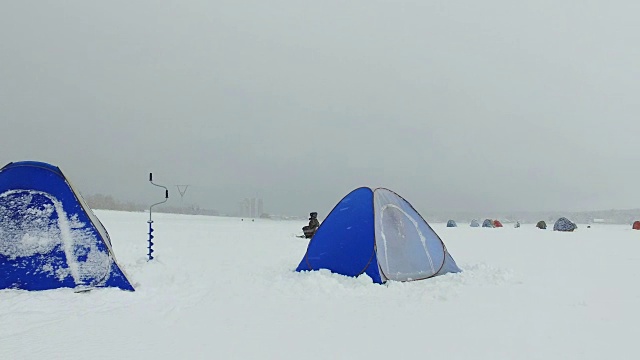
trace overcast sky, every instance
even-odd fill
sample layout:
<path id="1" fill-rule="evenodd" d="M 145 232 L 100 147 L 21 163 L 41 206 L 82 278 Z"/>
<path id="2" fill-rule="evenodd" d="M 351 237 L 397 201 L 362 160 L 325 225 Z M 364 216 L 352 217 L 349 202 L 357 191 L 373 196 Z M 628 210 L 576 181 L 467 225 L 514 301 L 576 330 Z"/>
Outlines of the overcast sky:
<path id="1" fill-rule="evenodd" d="M 266 212 L 302 215 L 315 210 L 323 216 L 347 193 L 358 186 L 383 186 L 398 192 L 427 217 L 430 211 L 583 210 L 639 207 L 640 153 L 640 1 L 530 1 L 369 1 L 236 0 L 220 1 L 0 1 L 0 162 L 39 160 L 57 164 L 84 194 L 110 194 L 118 199 L 151 203 L 163 194 L 147 183 L 151 170 L 156 181 L 171 187 L 173 205 L 180 205 L 175 184 L 191 184 L 183 202 L 233 213 L 242 198 L 258 195 L 264 198 Z"/>

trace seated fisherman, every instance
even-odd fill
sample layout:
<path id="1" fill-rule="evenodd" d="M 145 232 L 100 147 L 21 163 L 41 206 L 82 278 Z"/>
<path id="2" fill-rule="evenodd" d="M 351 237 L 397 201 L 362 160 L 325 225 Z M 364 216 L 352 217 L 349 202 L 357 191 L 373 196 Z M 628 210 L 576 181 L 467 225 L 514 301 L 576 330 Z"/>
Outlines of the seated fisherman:
<path id="1" fill-rule="evenodd" d="M 305 238 L 312 238 L 315 233 L 319 227 L 321 225 L 320 224 L 317 218 L 317 212 L 311 212 L 310 215 L 309 221 L 309 225 L 302 228 Z"/>

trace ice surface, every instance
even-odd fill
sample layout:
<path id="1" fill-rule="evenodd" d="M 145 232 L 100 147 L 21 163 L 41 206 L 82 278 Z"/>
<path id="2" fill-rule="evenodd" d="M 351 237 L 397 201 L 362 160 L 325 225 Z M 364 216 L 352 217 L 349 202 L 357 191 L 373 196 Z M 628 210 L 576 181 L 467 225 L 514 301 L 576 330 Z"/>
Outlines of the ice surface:
<path id="1" fill-rule="evenodd" d="M 262 220 L 248 222 L 233 218 L 154 214 L 156 261 L 146 262 L 146 237 L 148 214 L 101 211 L 96 213 L 110 233 L 115 254 L 136 288 L 135 293 L 105 288 L 77 295 L 70 289 L 35 292 L 0 290 L 0 359 L 171 359 L 481 359 L 640 359 L 636 331 L 640 317 L 640 287 L 636 286 L 640 271 L 640 233 L 627 226 L 604 225 L 580 226 L 573 234 L 536 229 L 534 224 L 524 224 L 518 229 L 506 225 L 500 229 L 462 227 L 446 228 L 445 224 L 432 224 L 463 271 L 422 281 L 376 285 L 365 274 L 355 279 L 321 271 L 298 273 L 294 271 L 305 252 L 308 240 L 292 237 L 306 222 Z"/>

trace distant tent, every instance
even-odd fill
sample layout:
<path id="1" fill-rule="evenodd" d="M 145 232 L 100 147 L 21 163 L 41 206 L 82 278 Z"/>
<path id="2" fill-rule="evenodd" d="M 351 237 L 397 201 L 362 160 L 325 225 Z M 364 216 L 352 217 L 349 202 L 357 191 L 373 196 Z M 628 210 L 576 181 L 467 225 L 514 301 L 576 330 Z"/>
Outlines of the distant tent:
<path id="1" fill-rule="evenodd" d="M 480 226 L 479 222 L 475 219 L 473 219 L 470 224 L 471 227 L 478 227 Z"/>
<path id="2" fill-rule="evenodd" d="M 453 220 L 448 220 L 447 225 L 445 226 L 450 227 L 457 227 L 457 225 L 455 221 Z"/>
<path id="3" fill-rule="evenodd" d="M 636 230 L 640 230 L 640 221 L 635 221 L 632 226 L 632 229 Z"/>
<path id="4" fill-rule="evenodd" d="M 520 228 L 521 226 L 520 222 L 518 221 L 514 224 L 514 228 Z"/>
<path id="5" fill-rule="evenodd" d="M 574 231 L 577 227 L 577 225 L 566 218 L 564 217 L 560 217 L 555 223 L 553 229 L 555 231 L 561 231 L 570 232 Z"/>
<path id="6" fill-rule="evenodd" d="M 388 280 L 407 281 L 424 279 L 451 272 L 459 272 L 460 270 L 439 237 L 427 223 L 407 201 L 392 191 L 382 188 L 372 189 L 365 187 L 354 190 L 342 199 L 325 219 L 316 233 L 309 243 L 307 252 L 295 271 L 302 271 L 324 269 L 347 276 L 358 276 L 365 273 L 376 283 L 383 283 Z"/>
<path id="7" fill-rule="evenodd" d="M 536 225 L 537 228 L 542 229 L 546 229 L 547 227 L 546 222 L 541 220 L 542 221 L 539 221 Z"/>
<path id="8" fill-rule="evenodd" d="M 482 227 L 493 228 L 494 226 L 494 224 L 492 220 L 490 219 L 485 219 L 483 222 Z"/>
<path id="9" fill-rule="evenodd" d="M 497 228 L 502 227 L 503 227 L 502 223 L 498 220 L 497 219 L 493 221 L 493 227 Z"/>
<path id="10" fill-rule="evenodd" d="M 104 227 L 69 182 L 59 168 L 45 163 L 29 161 L 10 163 L 0 170 L 0 289 L 44 290 L 64 287 L 69 288 L 116 287 L 126 290 L 134 290 L 124 272 L 119 268 L 112 251 L 110 239 Z"/>

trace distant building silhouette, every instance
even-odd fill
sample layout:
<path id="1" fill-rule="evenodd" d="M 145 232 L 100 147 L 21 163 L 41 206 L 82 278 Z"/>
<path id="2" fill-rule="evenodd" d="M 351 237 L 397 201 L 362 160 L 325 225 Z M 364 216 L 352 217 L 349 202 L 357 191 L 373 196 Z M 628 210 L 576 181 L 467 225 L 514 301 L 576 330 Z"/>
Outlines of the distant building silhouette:
<path id="1" fill-rule="evenodd" d="M 240 210 L 239 215 L 242 217 L 256 218 L 261 216 L 264 212 L 263 205 L 263 200 L 260 198 L 245 198 L 240 204 Z"/>

